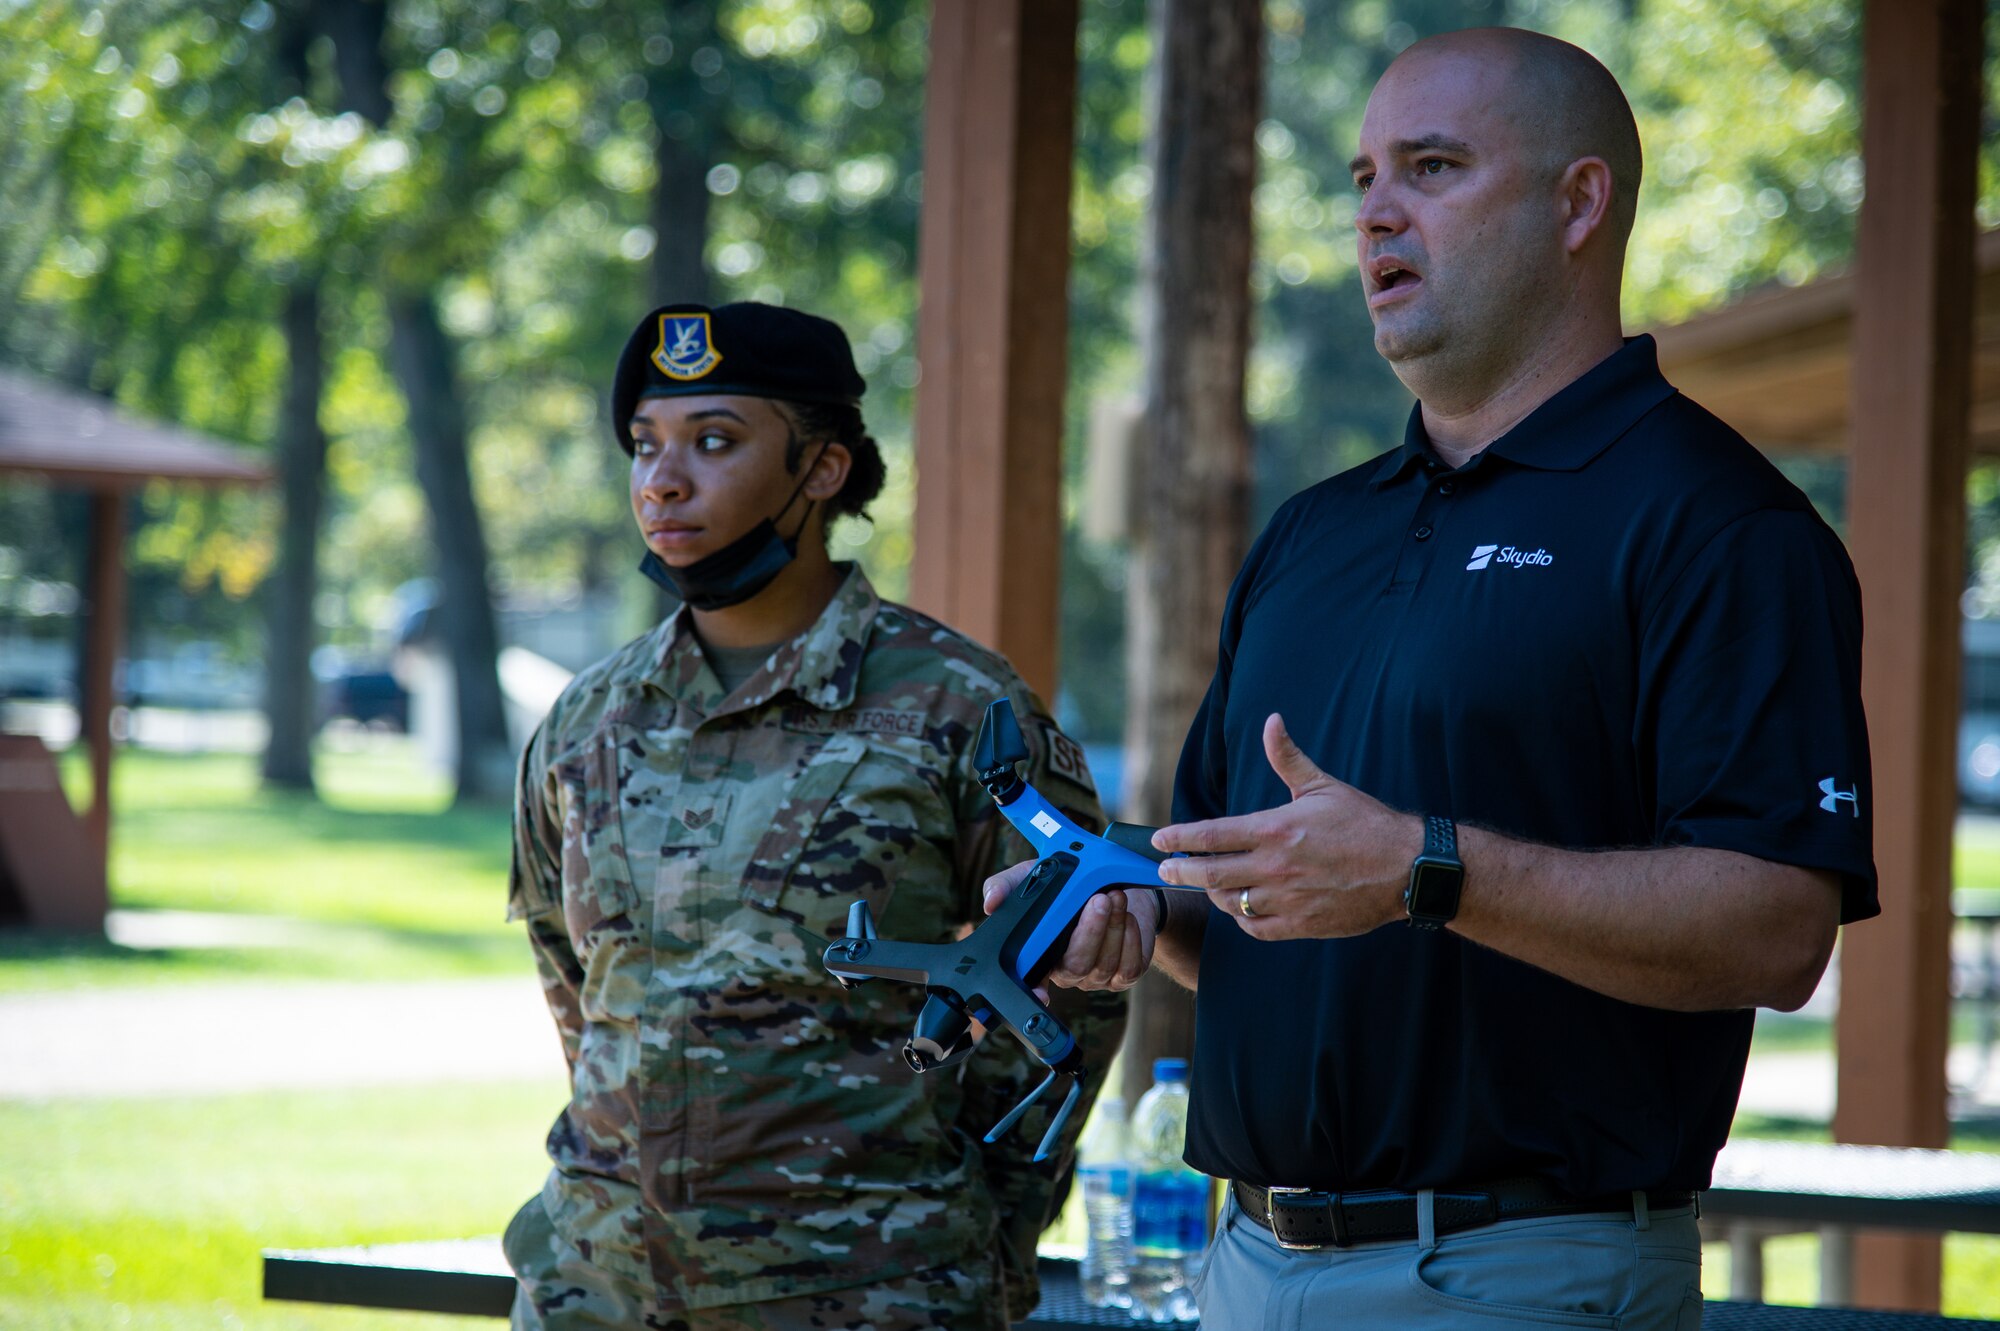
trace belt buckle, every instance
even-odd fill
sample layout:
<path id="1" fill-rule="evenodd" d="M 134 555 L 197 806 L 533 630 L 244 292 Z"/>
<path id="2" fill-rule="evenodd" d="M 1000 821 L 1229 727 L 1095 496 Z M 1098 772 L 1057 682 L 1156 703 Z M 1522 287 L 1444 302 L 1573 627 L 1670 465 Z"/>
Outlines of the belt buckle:
<path id="1" fill-rule="evenodd" d="M 1317 1243 L 1296 1243 L 1287 1240 L 1279 1226 L 1276 1217 L 1277 1212 L 1276 1201 L 1279 1195 L 1303 1195 L 1311 1193 L 1314 1189 L 1303 1187 L 1271 1186 L 1266 1189 L 1266 1218 L 1267 1226 L 1282 1249 L 1293 1251 L 1318 1251 L 1330 1245 Z M 1338 1193 L 1328 1193 L 1328 1198 L 1336 1234 L 1331 1246 L 1338 1247 L 1343 1246 L 1340 1232 L 1339 1202 Z"/>

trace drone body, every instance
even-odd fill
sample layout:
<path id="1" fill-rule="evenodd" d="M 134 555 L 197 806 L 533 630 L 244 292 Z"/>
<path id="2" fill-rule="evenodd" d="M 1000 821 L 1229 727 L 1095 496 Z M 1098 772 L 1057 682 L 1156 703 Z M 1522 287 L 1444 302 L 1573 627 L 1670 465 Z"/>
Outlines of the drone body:
<path id="1" fill-rule="evenodd" d="M 1071 1032 L 1031 991 L 1063 953 L 1079 913 L 1091 897 L 1112 886 L 1173 887 L 1160 879 L 1156 866 L 1166 858 L 1147 844 L 1151 829 L 1115 824 L 1101 837 L 1078 826 L 1019 776 L 1015 768 L 1029 756 L 1009 703 L 1004 697 L 989 706 L 974 755 L 981 779 L 1008 820 L 1034 848 L 1038 862 L 1025 880 L 966 939 L 936 945 L 879 939 L 865 901 L 851 905 L 846 937 L 827 947 L 822 964 L 845 985 L 879 977 L 923 986 L 929 995 L 904 1050 L 905 1059 L 918 1073 L 955 1064 L 973 1049 L 972 1024 L 1007 1026 L 1050 1071 L 1048 1078 L 986 1135 L 989 1143 L 1008 1131 L 1058 1077 L 1069 1076 L 1072 1084 L 1035 1157 L 1041 1161 L 1052 1148 L 1081 1091 L 1081 1056 Z"/>

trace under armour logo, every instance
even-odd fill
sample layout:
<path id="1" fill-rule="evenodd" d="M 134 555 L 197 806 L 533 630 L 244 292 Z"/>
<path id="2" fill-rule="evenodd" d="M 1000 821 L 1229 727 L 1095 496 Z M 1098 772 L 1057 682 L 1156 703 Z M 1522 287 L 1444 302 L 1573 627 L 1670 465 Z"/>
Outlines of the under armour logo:
<path id="1" fill-rule="evenodd" d="M 1828 812 L 1838 812 L 1840 803 L 1844 802 L 1848 805 L 1852 816 L 1859 817 L 1858 794 L 1856 789 L 1840 790 L 1834 777 L 1821 779 L 1818 785 L 1824 796 L 1819 803 L 1819 807 Z"/>

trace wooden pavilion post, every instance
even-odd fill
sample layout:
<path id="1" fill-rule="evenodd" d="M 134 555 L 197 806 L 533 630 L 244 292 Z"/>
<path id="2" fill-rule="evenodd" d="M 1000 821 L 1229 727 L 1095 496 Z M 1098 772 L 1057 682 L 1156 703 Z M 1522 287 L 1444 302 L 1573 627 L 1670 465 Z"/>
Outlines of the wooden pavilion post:
<path id="1" fill-rule="evenodd" d="M 91 495 L 88 616 L 79 701 L 80 737 L 87 745 L 91 760 L 93 799 L 85 821 L 89 845 L 107 881 L 113 750 L 111 715 L 115 702 L 113 688 L 115 664 L 123 635 L 126 592 L 123 564 L 126 491 L 118 486 L 94 489 Z"/>
<path id="2" fill-rule="evenodd" d="M 1881 880 L 1882 917 L 1848 932 L 1842 941 L 1836 1138 L 1848 1142 L 1942 1148 L 1948 1139 L 1945 1068 L 1949 1012 L 1950 873 L 1956 792 L 1955 767 L 1973 328 L 1975 171 L 1979 129 L 1982 14 L 1978 0 L 1871 0 L 1864 19 L 1863 145 L 1867 187 L 1857 239 L 1849 541 L 1862 586 L 1865 616 L 1864 689 L 1873 753 L 1875 852 Z M 1863 1306 L 1937 1309 L 1942 1250 L 1936 1238 L 1865 1234 L 1854 1243 L 1851 1300 Z"/>
<path id="3" fill-rule="evenodd" d="M 916 399 L 917 496 L 910 596 L 914 604 L 1001 651 L 1045 699 L 1055 691 L 1061 541 L 1062 411 L 1066 374 L 1068 248 L 1076 67 L 1077 0 L 937 0 L 931 23 L 920 256 L 919 360 L 922 376 Z"/>

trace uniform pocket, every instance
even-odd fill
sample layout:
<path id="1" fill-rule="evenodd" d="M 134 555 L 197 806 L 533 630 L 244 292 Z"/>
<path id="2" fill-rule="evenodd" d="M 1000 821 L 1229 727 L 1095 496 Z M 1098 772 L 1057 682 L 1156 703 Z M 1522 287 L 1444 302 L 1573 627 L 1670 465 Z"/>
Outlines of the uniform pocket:
<path id="1" fill-rule="evenodd" d="M 939 835 L 949 838 L 948 811 L 934 785 L 909 760 L 878 750 L 852 734 L 834 736 L 807 761 L 754 850 L 744 876 L 743 893 L 746 904 L 786 919 L 819 940 L 843 937 L 850 903 L 865 899 L 880 926 L 901 882 L 921 881 L 927 888 L 949 883 L 949 863 L 935 843 Z"/>
<path id="2" fill-rule="evenodd" d="M 764 911 L 778 912 L 791 877 L 805 849 L 812 844 L 823 815 L 867 748 L 855 735 L 835 735 L 809 753 L 773 814 L 771 826 L 763 832 L 752 852 L 743 877 L 743 900 Z"/>

